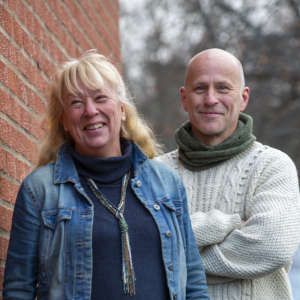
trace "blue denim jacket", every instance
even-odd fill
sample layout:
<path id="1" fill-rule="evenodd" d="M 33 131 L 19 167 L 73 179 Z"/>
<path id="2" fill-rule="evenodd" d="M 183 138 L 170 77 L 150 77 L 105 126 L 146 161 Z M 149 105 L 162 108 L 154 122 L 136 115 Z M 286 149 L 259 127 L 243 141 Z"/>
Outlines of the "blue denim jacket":
<path id="1" fill-rule="evenodd" d="M 72 158 L 63 145 L 59 151 L 56 163 L 51 163 L 32 172 L 23 182 L 19 191 L 14 211 L 11 235 L 6 264 L 3 294 L 4 300 L 11 299 L 33 300 L 37 294 L 37 299 L 66 300 L 79 300 L 90 299 L 91 293 L 92 271 L 92 241 L 93 205 L 82 187 Z M 131 160 L 133 164 L 134 177 L 131 181 L 132 188 L 140 200 L 150 212 L 155 220 L 161 236 L 162 252 L 170 295 L 170 299 L 208 299 L 205 273 L 190 223 L 184 186 L 177 174 L 164 164 L 150 159 L 134 144 Z"/>

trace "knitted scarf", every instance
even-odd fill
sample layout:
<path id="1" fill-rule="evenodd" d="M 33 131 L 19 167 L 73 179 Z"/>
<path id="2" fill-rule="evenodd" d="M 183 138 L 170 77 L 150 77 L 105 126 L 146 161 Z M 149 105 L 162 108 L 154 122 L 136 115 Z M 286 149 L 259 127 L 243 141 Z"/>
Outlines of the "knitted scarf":
<path id="1" fill-rule="evenodd" d="M 241 113 L 240 114 L 237 127 L 233 134 L 220 144 L 215 146 L 208 146 L 196 139 L 192 137 L 191 124 L 189 120 L 176 130 L 175 137 L 176 142 L 179 146 L 179 160 L 188 170 L 196 171 L 205 170 L 220 164 L 225 161 L 244 151 L 249 148 L 256 139 L 252 132 L 253 121 L 251 117 L 245 114 Z"/>

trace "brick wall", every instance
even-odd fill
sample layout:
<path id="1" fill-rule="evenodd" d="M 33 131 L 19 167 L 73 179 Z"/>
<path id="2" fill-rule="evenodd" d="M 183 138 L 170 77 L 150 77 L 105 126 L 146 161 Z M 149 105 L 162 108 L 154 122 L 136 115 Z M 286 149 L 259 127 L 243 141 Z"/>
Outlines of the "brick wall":
<path id="1" fill-rule="evenodd" d="M 43 133 L 39 126 L 39 116 L 43 112 L 47 96 L 47 87 L 54 69 L 57 64 L 70 58 L 77 57 L 82 53 L 90 49 L 97 49 L 103 54 L 110 57 L 118 66 L 121 62 L 118 17 L 118 0 L 0 0 L 0 299 L 2 299 L 2 285 L 6 254 L 9 241 L 12 215 L 17 192 L 22 180 L 37 160 L 38 142 Z"/>

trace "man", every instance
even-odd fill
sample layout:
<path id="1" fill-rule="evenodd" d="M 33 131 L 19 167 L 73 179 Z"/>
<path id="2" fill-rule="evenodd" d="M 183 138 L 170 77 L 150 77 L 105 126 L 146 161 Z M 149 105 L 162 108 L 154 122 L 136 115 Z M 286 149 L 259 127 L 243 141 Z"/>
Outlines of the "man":
<path id="1" fill-rule="evenodd" d="M 246 108 L 249 97 L 249 88 L 245 86 L 242 66 L 234 56 L 220 49 L 210 49 L 196 55 L 189 63 L 186 74 L 185 87 L 181 88 L 181 101 L 184 109 L 188 112 L 190 120 L 182 125 L 174 134 L 180 149 L 158 158 L 167 164 L 180 175 L 186 187 L 189 207 L 193 229 L 206 272 L 210 296 L 212 300 L 288 299 L 292 299 L 291 289 L 287 274 L 290 267 L 291 259 L 297 248 L 300 240 L 300 207 L 297 172 L 293 163 L 288 156 L 281 152 L 257 142 L 252 134 L 252 118 L 240 112 Z"/>

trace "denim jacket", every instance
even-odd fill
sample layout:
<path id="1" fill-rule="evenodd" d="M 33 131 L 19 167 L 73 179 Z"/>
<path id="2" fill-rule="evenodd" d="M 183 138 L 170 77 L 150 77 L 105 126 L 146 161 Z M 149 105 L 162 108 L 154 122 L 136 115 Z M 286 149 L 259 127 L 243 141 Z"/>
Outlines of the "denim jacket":
<path id="1" fill-rule="evenodd" d="M 13 218 L 10 242 L 7 257 L 4 281 L 3 299 L 29 299 L 60 300 L 79 300 L 90 299 L 91 295 L 92 269 L 92 242 L 93 204 L 81 186 L 74 162 L 65 145 L 60 148 L 56 163 L 51 163 L 32 172 L 23 182 L 20 188 L 16 202 Z M 131 158 L 135 177 L 130 182 L 135 193 L 154 218 L 161 236 L 162 252 L 170 295 L 170 299 L 208 299 L 205 273 L 192 230 L 188 212 L 185 189 L 178 175 L 165 165 L 150 159 L 134 144 Z"/>

